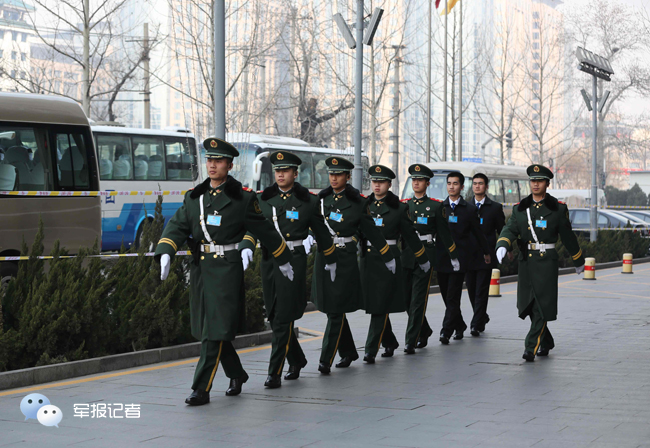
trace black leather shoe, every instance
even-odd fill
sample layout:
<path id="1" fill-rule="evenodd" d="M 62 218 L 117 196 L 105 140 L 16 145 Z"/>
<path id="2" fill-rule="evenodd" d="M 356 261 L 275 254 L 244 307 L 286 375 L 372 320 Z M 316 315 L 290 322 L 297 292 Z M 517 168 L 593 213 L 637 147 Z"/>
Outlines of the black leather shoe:
<path id="1" fill-rule="evenodd" d="M 533 362 L 535 357 L 535 354 L 529 351 L 525 351 L 522 357 L 524 359 L 528 362 Z"/>
<path id="2" fill-rule="evenodd" d="M 550 349 L 540 348 L 542 347 L 540 347 L 537 353 L 537 356 L 547 356 L 549 355 Z"/>
<path id="3" fill-rule="evenodd" d="M 209 392 L 198 390 L 193 390 L 192 394 L 185 400 L 185 403 L 191 406 L 197 406 L 204 405 L 210 402 L 210 396 Z"/>
<path id="4" fill-rule="evenodd" d="M 415 348 L 410 344 L 406 344 L 405 349 L 404 347 L 404 352 L 407 354 L 415 354 Z"/>
<path id="5" fill-rule="evenodd" d="M 244 376 L 246 377 L 235 378 L 230 380 L 230 384 L 229 387 L 226 392 L 226 396 L 235 396 L 240 394 L 242 389 L 242 385 L 248 380 L 248 376 Z"/>
<path id="6" fill-rule="evenodd" d="M 306 363 L 302 366 L 290 366 L 287 373 L 284 377 L 285 380 L 295 380 L 299 378 L 301 369 L 305 367 Z"/>
<path id="7" fill-rule="evenodd" d="M 355 356 L 348 356 L 341 358 L 340 362 L 335 365 L 336 368 L 345 368 L 349 367 L 351 363 L 359 358 L 358 354 L 353 355 Z"/>
<path id="8" fill-rule="evenodd" d="M 281 376 L 279 375 L 268 375 L 268 376 L 264 384 L 265 387 L 270 388 L 277 388 L 281 387 Z"/>
<path id="9" fill-rule="evenodd" d="M 416 348 L 420 349 L 425 348 L 428 344 L 428 338 L 423 338 L 421 337 L 418 341 L 416 345 Z"/>
<path id="10" fill-rule="evenodd" d="M 447 345 L 448 343 L 449 345 L 449 337 L 441 333 L 439 341 L 443 344 Z"/>
<path id="11" fill-rule="evenodd" d="M 462 332 L 456 331 L 455 335 L 453 337 L 454 340 L 462 340 L 464 336 L 464 332 Z"/>
<path id="12" fill-rule="evenodd" d="M 366 353 L 363 359 L 363 361 L 369 364 L 374 364 L 375 362 L 375 356 L 370 354 L 368 354 Z"/>
<path id="13" fill-rule="evenodd" d="M 331 372 L 331 368 L 327 365 L 324 363 L 319 363 L 318 370 L 320 372 L 324 374 L 328 374 Z"/>
<path id="14" fill-rule="evenodd" d="M 385 352 L 381 354 L 381 357 L 391 357 L 394 355 L 394 351 L 399 347 L 399 344 L 397 344 L 391 347 L 385 347 Z"/>
<path id="15" fill-rule="evenodd" d="M 470 334 L 474 337 L 480 336 L 480 334 L 478 330 L 474 327 L 472 327 L 470 331 Z"/>

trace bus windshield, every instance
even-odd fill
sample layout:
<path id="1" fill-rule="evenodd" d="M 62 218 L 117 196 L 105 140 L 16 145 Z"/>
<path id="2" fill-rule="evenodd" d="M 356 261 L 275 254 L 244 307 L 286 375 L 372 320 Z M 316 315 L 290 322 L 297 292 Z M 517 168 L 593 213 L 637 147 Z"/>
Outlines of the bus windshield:
<path id="1" fill-rule="evenodd" d="M 85 190 L 98 188 L 94 167 L 94 154 L 88 131 L 82 127 L 76 126 L 33 124 L 10 124 L 5 122 L 0 127 L 0 190 L 6 191 L 11 190 L 34 191 Z"/>

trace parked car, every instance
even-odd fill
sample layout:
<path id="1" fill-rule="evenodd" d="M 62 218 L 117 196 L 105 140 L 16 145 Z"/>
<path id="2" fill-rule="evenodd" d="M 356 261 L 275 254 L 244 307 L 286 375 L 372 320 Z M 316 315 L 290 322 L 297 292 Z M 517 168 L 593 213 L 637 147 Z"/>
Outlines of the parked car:
<path id="1" fill-rule="evenodd" d="M 650 224 L 650 210 L 626 210 L 626 213 L 634 216 L 640 219 L 649 224 Z"/>
<path id="2" fill-rule="evenodd" d="M 641 222 L 634 218 L 627 217 L 617 212 L 610 210 L 598 210 L 598 216 L 597 227 L 600 229 L 624 227 L 629 225 L 644 236 L 648 236 L 648 228 L 646 223 Z M 590 210 L 586 208 L 580 209 L 570 209 L 570 220 L 574 231 L 588 239 L 590 226 Z"/>

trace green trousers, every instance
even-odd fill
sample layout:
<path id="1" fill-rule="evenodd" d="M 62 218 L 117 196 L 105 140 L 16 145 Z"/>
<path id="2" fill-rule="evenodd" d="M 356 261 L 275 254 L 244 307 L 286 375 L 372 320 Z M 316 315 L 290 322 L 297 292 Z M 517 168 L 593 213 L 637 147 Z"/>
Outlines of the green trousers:
<path id="1" fill-rule="evenodd" d="M 353 357 L 358 356 L 354 340 L 347 320 L 345 314 L 341 313 L 327 313 L 328 320 L 323 340 L 320 363 L 330 367 L 333 363 L 337 350 L 342 358 L 348 356 Z"/>
<path id="2" fill-rule="evenodd" d="M 433 333 L 426 318 L 426 311 L 428 303 L 429 291 L 433 275 L 433 268 L 426 273 L 418 268 L 415 269 L 404 269 L 404 274 L 406 290 L 407 305 L 408 323 L 406 333 L 405 344 L 415 346 L 421 335 L 426 338 L 430 337 Z"/>
<path id="3" fill-rule="evenodd" d="M 537 300 L 533 300 L 527 309 L 527 313 L 531 321 L 530 329 L 525 340 L 525 350 L 536 354 L 539 348 L 550 349 L 554 348 L 554 340 L 547 326 L 547 321 L 543 320 L 542 312 Z"/>
<path id="4" fill-rule="evenodd" d="M 201 346 L 201 352 L 199 361 L 196 367 L 192 389 L 195 390 L 204 390 L 208 392 L 211 390 L 213 382 L 220 361 L 227 377 L 232 379 L 245 377 L 244 378 L 248 379 L 248 375 L 243 368 L 240 359 L 233 346 L 231 341 L 219 341 L 203 340 Z"/>
<path id="5" fill-rule="evenodd" d="M 308 363 L 295 334 L 293 322 L 287 323 L 279 322 L 277 318 L 270 321 L 273 334 L 270 360 L 268 374 L 271 375 L 279 375 L 282 373 L 285 361 L 288 360 L 290 366 L 297 366 L 301 368 Z"/>
<path id="6" fill-rule="evenodd" d="M 365 353 L 374 356 L 376 356 L 381 346 L 386 347 L 391 347 L 396 348 L 399 344 L 392 330 L 392 326 L 390 321 L 389 314 L 372 314 L 367 338 L 365 348 Z"/>

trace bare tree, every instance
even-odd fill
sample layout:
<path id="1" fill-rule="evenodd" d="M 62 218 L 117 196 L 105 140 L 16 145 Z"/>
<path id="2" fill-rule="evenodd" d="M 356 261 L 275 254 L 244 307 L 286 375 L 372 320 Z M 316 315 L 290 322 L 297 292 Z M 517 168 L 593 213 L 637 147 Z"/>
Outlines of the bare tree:
<path id="1" fill-rule="evenodd" d="M 496 141 L 499 146 L 498 162 L 503 165 L 505 158 L 510 158 L 511 154 L 506 156 L 507 143 L 506 138 L 508 133 L 512 139 L 511 129 L 516 109 L 519 103 L 522 93 L 525 88 L 523 67 L 524 55 L 518 42 L 518 38 L 523 33 L 513 12 L 506 9 L 484 34 L 483 57 L 481 63 L 486 67 L 481 86 L 474 102 L 474 119 L 489 139 L 481 145 L 483 149 L 492 140 Z"/>
<path id="2" fill-rule="evenodd" d="M 598 143 L 598 184 L 603 188 L 607 181 L 607 171 L 604 165 L 605 155 L 609 148 L 616 148 L 621 143 L 608 131 L 609 123 L 608 116 L 624 101 L 635 95 L 646 97 L 650 96 L 650 64 L 649 60 L 650 40 L 650 19 L 647 9 L 640 9 L 624 4 L 619 1 L 597 0 L 583 2 L 567 12 L 567 29 L 571 29 L 574 46 L 582 46 L 610 60 L 615 72 L 611 82 L 597 81 L 597 95 L 601 99 L 606 89 L 611 91 L 607 104 L 598 115 L 599 124 Z M 591 92 L 591 77 L 585 75 L 581 80 L 587 91 Z"/>

